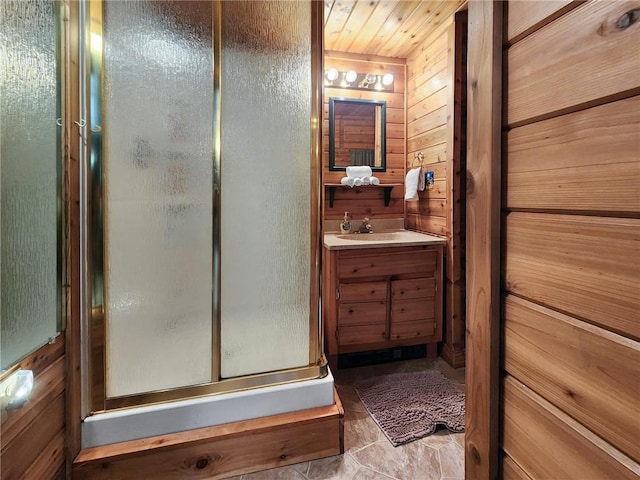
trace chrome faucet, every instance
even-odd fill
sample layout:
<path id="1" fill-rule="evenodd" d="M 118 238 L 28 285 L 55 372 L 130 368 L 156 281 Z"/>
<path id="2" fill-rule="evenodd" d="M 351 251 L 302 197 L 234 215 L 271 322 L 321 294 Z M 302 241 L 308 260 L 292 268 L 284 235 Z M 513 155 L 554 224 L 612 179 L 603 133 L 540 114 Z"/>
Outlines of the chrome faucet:
<path id="1" fill-rule="evenodd" d="M 359 227 L 358 229 L 358 233 L 373 233 L 371 224 L 369 222 L 369 218 L 365 217 L 364 219 L 363 217 L 362 223 Z"/>

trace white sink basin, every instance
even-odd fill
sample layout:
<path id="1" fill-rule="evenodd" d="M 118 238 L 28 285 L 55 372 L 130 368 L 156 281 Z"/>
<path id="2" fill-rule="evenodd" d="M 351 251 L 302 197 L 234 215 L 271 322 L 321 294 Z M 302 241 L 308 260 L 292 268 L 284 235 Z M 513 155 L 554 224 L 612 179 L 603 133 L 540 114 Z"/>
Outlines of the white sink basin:
<path id="1" fill-rule="evenodd" d="M 348 240 L 361 241 L 377 241 L 394 240 L 398 239 L 402 232 L 385 232 L 383 233 L 371 233 L 353 234 L 337 235 L 337 238 Z"/>
<path id="2" fill-rule="evenodd" d="M 347 234 L 327 233 L 324 236 L 324 246 L 329 249 L 381 248 L 398 246 L 437 245 L 445 245 L 447 239 L 430 235 L 407 230 L 394 230 L 392 231 L 381 231 L 369 234 L 365 233 L 351 233 Z"/>

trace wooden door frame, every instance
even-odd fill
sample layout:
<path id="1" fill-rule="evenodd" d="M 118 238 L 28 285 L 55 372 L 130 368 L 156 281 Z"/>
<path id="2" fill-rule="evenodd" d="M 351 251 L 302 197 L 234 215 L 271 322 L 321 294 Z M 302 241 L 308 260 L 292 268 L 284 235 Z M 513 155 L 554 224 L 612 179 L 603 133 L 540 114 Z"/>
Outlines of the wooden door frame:
<path id="1" fill-rule="evenodd" d="M 468 29 L 468 49 L 467 206 L 466 231 L 467 235 L 466 256 L 467 297 L 466 316 L 466 408 L 465 471 L 466 479 L 481 480 L 497 479 L 500 431 L 500 287 L 501 263 L 500 259 L 501 161 L 502 81 L 502 32 L 503 2 L 471 0 L 469 4 Z"/>

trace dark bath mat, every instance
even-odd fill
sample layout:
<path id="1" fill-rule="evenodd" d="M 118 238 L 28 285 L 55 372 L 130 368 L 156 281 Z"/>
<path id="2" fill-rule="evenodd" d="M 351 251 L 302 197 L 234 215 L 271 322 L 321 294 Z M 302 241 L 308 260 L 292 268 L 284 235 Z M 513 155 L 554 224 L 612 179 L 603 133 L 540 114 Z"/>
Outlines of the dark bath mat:
<path id="1" fill-rule="evenodd" d="M 465 423 L 465 395 L 461 388 L 453 384 L 438 369 L 419 372 L 391 374 L 358 381 L 354 384 L 354 388 L 360 397 L 365 407 L 393 445 L 398 446 L 434 433 L 438 424 L 454 432 L 463 432 Z"/>

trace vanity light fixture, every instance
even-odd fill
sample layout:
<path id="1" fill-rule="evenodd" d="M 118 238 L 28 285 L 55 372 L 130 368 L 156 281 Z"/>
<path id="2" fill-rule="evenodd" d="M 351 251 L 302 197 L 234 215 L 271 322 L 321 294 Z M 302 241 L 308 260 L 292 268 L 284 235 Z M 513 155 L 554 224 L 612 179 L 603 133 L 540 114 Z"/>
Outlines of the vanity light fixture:
<path id="1" fill-rule="evenodd" d="M 339 75 L 339 72 L 334 68 L 332 68 L 326 71 L 326 77 L 329 82 L 332 82 L 338 79 Z"/>
<path id="2" fill-rule="evenodd" d="M 367 73 L 362 80 L 358 85 L 359 88 L 368 88 L 370 84 L 371 85 L 375 83 L 377 76 L 371 73 Z"/>
<path id="3" fill-rule="evenodd" d="M 344 80 L 349 84 L 351 84 L 357 80 L 358 75 L 355 71 L 351 70 L 344 73 Z"/>
<path id="4" fill-rule="evenodd" d="M 325 86 L 345 88 L 383 91 L 390 92 L 394 92 L 394 77 L 390 72 L 383 75 L 377 75 L 370 72 L 362 74 L 352 70 L 339 71 L 333 67 L 325 71 Z"/>

